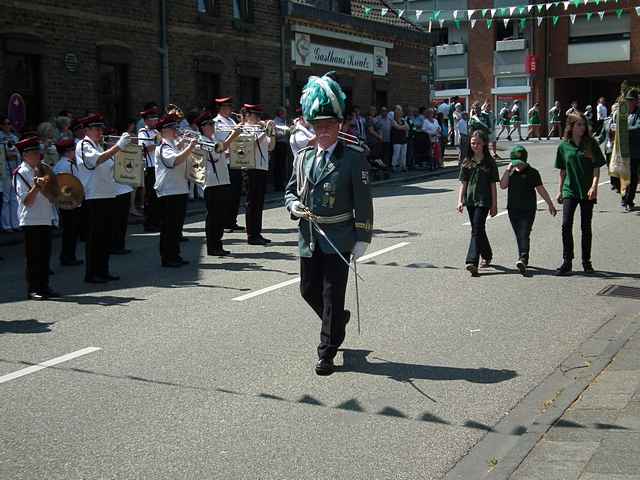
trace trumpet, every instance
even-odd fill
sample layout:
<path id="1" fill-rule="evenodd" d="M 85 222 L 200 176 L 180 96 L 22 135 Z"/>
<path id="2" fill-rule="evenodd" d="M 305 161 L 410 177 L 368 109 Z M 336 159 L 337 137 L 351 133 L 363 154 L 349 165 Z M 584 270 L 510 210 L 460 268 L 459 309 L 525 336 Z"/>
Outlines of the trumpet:
<path id="1" fill-rule="evenodd" d="M 135 136 L 130 136 L 128 137 L 132 142 L 145 141 L 154 141 L 154 142 L 158 139 L 154 138 L 151 138 Z M 122 136 L 114 135 L 103 135 L 103 138 L 105 142 L 117 142 L 121 137 Z"/>
<path id="2" fill-rule="evenodd" d="M 179 136 L 178 141 L 189 141 L 193 139 L 197 140 L 194 147 L 202 150 L 212 152 L 217 152 L 216 147 L 217 143 L 212 141 L 205 136 L 196 131 L 189 129 L 179 129 L 178 132 Z"/>

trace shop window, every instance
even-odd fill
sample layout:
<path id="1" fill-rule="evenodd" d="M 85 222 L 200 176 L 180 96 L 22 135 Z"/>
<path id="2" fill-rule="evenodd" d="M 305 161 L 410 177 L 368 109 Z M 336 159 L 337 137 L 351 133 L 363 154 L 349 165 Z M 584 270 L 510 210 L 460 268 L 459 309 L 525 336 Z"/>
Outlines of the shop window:
<path id="1" fill-rule="evenodd" d="M 2 105 L 6 105 L 11 94 L 18 93 L 22 96 L 25 102 L 27 115 L 26 122 L 27 125 L 35 125 L 43 120 L 43 113 L 41 75 L 40 71 L 41 67 L 40 56 L 36 55 L 22 54 L 5 52 L 3 66 L 4 73 L 3 84 L 4 89 Z"/>
<path id="2" fill-rule="evenodd" d="M 254 0 L 233 0 L 233 15 L 234 19 L 244 22 L 250 23 L 254 23 Z"/>
<path id="3" fill-rule="evenodd" d="M 496 28 L 496 41 L 513 40 L 519 38 L 519 29 L 516 21 L 509 21 L 507 25 L 505 26 L 503 21 L 499 21 L 495 22 Z"/>
<path id="4" fill-rule="evenodd" d="M 122 129 L 126 125 L 128 113 L 128 66 L 125 64 L 118 64 L 100 63 L 98 66 L 98 73 L 99 77 L 98 86 L 99 105 L 100 111 L 104 114 L 107 125 Z"/>
<path id="5" fill-rule="evenodd" d="M 218 7 L 219 1 L 213 0 L 196 0 L 196 8 L 198 13 L 202 15 L 207 15 L 214 16 L 218 15 Z"/>
<path id="6" fill-rule="evenodd" d="M 238 97 L 242 103 L 259 104 L 260 102 L 260 79 L 256 77 L 246 76 L 238 76 Z"/>
<path id="7" fill-rule="evenodd" d="M 220 85 L 220 75 L 207 72 L 196 72 L 196 79 L 197 105 L 201 107 L 205 107 L 211 103 L 213 98 L 218 98 L 221 96 Z"/>
<path id="8" fill-rule="evenodd" d="M 526 87 L 529 85 L 528 81 L 528 77 L 496 77 L 496 87 L 500 88 L 501 87 L 514 87 L 521 86 Z"/>

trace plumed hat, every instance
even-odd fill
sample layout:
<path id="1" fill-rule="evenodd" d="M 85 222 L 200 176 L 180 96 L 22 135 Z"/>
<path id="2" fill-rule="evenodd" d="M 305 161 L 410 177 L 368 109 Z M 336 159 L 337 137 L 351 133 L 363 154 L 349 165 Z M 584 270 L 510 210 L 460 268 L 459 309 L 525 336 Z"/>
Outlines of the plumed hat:
<path id="1" fill-rule="evenodd" d="M 345 108 L 346 96 L 342 89 L 333 76 L 335 72 L 329 72 L 321 77 L 313 76 L 309 77 L 308 81 L 303 90 L 302 96 L 300 101 L 303 115 L 306 121 L 311 122 L 322 119 L 335 118 L 342 120 Z"/>

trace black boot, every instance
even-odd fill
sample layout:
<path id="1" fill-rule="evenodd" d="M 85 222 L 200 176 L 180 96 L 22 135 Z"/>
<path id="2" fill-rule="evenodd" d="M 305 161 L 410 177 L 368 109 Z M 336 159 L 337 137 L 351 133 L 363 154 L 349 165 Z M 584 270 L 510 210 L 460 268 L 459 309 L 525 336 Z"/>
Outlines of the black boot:
<path id="1" fill-rule="evenodd" d="M 572 262 L 568 260 L 564 260 L 561 266 L 556 270 L 555 275 L 558 276 L 568 276 L 572 274 Z"/>
<path id="2" fill-rule="evenodd" d="M 590 274 L 595 272 L 591 261 L 583 261 L 583 268 L 584 272 Z"/>

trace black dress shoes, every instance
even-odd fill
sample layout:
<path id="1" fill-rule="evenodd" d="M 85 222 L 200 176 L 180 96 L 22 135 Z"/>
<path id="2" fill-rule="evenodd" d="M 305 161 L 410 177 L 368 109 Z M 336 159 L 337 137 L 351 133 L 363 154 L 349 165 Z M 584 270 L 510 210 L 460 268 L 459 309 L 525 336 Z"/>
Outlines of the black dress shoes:
<path id="1" fill-rule="evenodd" d="M 324 359 L 320 359 L 317 363 L 315 367 L 315 371 L 317 375 L 322 376 L 326 376 L 330 375 L 334 373 L 335 367 L 332 360 Z"/>
<path id="2" fill-rule="evenodd" d="M 190 261 L 184 260 L 184 259 L 180 257 L 178 260 L 179 261 L 181 265 L 187 265 L 191 262 Z"/>
<path id="3" fill-rule="evenodd" d="M 584 272 L 590 274 L 595 273 L 595 271 L 591 262 L 589 261 L 584 261 L 583 264 L 583 268 Z"/>
<path id="4" fill-rule="evenodd" d="M 556 270 L 555 275 L 558 276 L 570 276 L 572 273 L 572 263 L 567 261 L 564 261 L 560 267 Z"/>
<path id="5" fill-rule="evenodd" d="M 218 250 L 213 250 L 208 252 L 207 254 L 210 256 L 226 256 L 230 254 L 232 252 L 222 249 L 216 249 Z"/>
<path id="6" fill-rule="evenodd" d="M 248 242 L 249 245 L 258 245 L 263 246 L 267 245 L 267 241 L 264 239 L 260 237 L 250 237 L 247 242 Z"/>
<path id="7" fill-rule="evenodd" d="M 26 299 L 31 300 L 40 301 L 47 300 L 47 296 L 42 293 L 36 292 L 29 292 Z"/>
<path id="8" fill-rule="evenodd" d="M 271 240 L 266 238 L 262 236 L 260 236 L 260 239 L 264 242 L 266 243 L 264 244 L 269 244 L 273 242 Z"/>
<path id="9" fill-rule="evenodd" d="M 62 295 L 54 290 L 53 290 L 49 288 L 48 289 L 41 293 L 47 298 L 58 298 L 62 297 Z"/>
<path id="10" fill-rule="evenodd" d="M 86 282 L 84 283 L 97 284 L 103 284 L 108 282 L 108 280 L 103 277 L 94 276 L 90 277 L 85 277 L 84 281 Z"/>
<path id="11" fill-rule="evenodd" d="M 108 274 L 106 275 L 101 275 L 98 277 L 104 279 L 107 281 L 115 281 L 120 280 L 120 277 L 115 275 Z"/>

